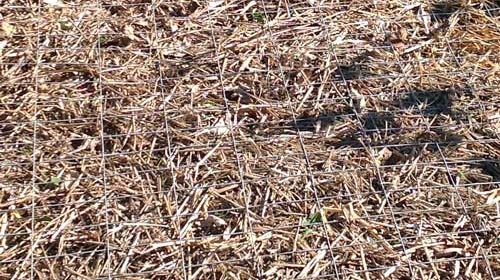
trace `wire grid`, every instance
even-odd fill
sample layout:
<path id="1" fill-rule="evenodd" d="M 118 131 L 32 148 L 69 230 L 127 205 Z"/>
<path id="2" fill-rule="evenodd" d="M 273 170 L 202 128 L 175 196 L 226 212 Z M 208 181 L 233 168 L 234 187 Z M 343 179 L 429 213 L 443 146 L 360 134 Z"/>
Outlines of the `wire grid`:
<path id="1" fill-rule="evenodd" d="M 5 1 L 1 7 L 0 60 L 1 70 L 0 149 L 0 279 L 317 279 L 491 279 L 500 278 L 499 202 L 500 162 L 499 57 L 496 50 L 500 43 L 499 3 L 484 1 L 239 1 Z"/>

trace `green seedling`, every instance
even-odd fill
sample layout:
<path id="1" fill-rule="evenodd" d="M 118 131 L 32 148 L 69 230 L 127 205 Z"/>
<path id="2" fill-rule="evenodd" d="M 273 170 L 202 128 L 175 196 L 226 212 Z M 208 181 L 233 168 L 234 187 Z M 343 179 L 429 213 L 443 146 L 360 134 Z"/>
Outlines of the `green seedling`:
<path id="1" fill-rule="evenodd" d="M 59 20 L 59 23 L 60 29 L 64 31 L 68 31 L 72 29 L 72 24 L 68 21 L 61 20 L 60 22 Z"/>
<path id="2" fill-rule="evenodd" d="M 335 51 L 335 47 L 334 44 L 330 44 L 329 46 L 329 50 L 330 52 L 334 52 Z"/>
<path id="3" fill-rule="evenodd" d="M 304 225 L 308 227 L 317 223 L 321 222 L 321 214 L 319 213 L 313 213 L 305 220 Z"/>
<path id="4" fill-rule="evenodd" d="M 303 223 L 303 226 L 307 227 L 303 233 L 302 238 L 305 238 L 315 232 L 312 226 L 322 221 L 321 213 L 312 213 L 308 218 L 307 217 Z"/>
<path id="5" fill-rule="evenodd" d="M 98 40 L 98 42 L 101 46 L 105 44 L 110 41 L 110 39 L 105 37 L 99 37 Z"/>
<path id="6" fill-rule="evenodd" d="M 55 186 L 58 186 L 61 182 L 62 181 L 61 178 L 57 177 L 53 177 L 55 176 L 51 177 L 50 183 Z"/>
<path id="7" fill-rule="evenodd" d="M 314 231 L 314 230 L 310 228 L 307 228 L 304 232 L 302 238 L 305 238 L 315 232 Z"/>
<path id="8" fill-rule="evenodd" d="M 43 217 L 39 218 L 39 221 L 42 222 L 48 222 L 52 221 L 52 218 L 49 216 L 41 216 Z"/>
<path id="9" fill-rule="evenodd" d="M 261 23 L 265 23 L 265 15 L 260 12 L 257 11 L 253 11 L 252 14 L 252 19 L 256 22 Z"/>
<path id="10" fill-rule="evenodd" d="M 32 153 L 32 147 L 30 146 L 25 146 L 21 148 L 22 153 L 25 155 L 31 155 Z"/>

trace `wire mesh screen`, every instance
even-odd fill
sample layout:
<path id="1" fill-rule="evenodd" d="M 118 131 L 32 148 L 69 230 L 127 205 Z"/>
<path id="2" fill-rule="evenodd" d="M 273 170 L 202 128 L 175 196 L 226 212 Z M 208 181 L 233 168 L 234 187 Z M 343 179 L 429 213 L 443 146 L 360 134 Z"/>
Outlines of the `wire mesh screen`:
<path id="1" fill-rule="evenodd" d="M 494 0 L 352 1 L 289 0 L 137 1 L 2 0 L 0 11 L 0 102 L 0 279 L 483 279 L 500 279 L 500 159 L 500 55 L 499 2 Z"/>

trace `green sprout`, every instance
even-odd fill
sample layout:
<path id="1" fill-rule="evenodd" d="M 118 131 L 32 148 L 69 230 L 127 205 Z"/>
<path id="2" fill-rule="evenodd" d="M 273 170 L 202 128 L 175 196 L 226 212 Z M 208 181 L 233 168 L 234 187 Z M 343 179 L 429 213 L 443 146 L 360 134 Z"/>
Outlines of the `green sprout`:
<path id="1" fill-rule="evenodd" d="M 334 52 L 335 50 L 335 45 L 333 44 L 329 44 L 329 50 L 330 52 Z"/>
<path id="2" fill-rule="evenodd" d="M 43 216 L 39 218 L 39 221 L 44 222 L 49 222 L 53 220 L 50 216 Z"/>
<path id="3" fill-rule="evenodd" d="M 313 213 L 305 220 L 304 225 L 308 227 L 317 223 L 321 222 L 321 214 L 319 213 Z"/>
<path id="4" fill-rule="evenodd" d="M 21 152 L 25 155 L 31 155 L 32 153 L 32 147 L 30 146 L 25 146 L 21 148 Z"/>
<path id="5" fill-rule="evenodd" d="M 218 104 L 212 101 L 207 101 L 206 100 L 205 105 L 209 107 L 211 106 L 214 107 L 212 106 L 217 106 Z"/>
<path id="6" fill-rule="evenodd" d="M 109 42 L 109 38 L 103 37 L 98 37 L 98 42 L 100 45 L 107 44 L 105 43 Z"/>
<path id="7" fill-rule="evenodd" d="M 61 20 L 60 22 L 59 20 L 59 25 L 61 29 L 61 30 L 66 31 L 68 31 L 72 29 L 72 25 L 71 22 L 63 20 Z"/>
<path id="8" fill-rule="evenodd" d="M 55 176 L 51 177 L 50 183 L 55 186 L 58 186 L 61 182 L 62 181 L 61 178 L 57 177 L 53 177 Z"/>
<path id="9" fill-rule="evenodd" d="M 305 238 L 315 232 L 314 231 L 314 230 L 310 228 L 307 228 L 304 232 L 302 238 Z"/>
<path id="10" fill-rule="evenodd" d="M 317 212 L 319 213 L 314 213 L 310 215 L 305 220 L 303 223 L 303 226 L 307 227 L 306 228 L 303 234 L 302 238 L 304 238 L 314 233 L 314 229 L 311 227 L 314 225 L 321 222 L 322 220 L 321 213 Z"/>
<path id="11" fill-rule="evenodd" d="M 265 15 L 262 13 L 257 11 L 253 11 L 252 14 L 252 19 L 256 22 L 261 23 L 265 23 Z"/>

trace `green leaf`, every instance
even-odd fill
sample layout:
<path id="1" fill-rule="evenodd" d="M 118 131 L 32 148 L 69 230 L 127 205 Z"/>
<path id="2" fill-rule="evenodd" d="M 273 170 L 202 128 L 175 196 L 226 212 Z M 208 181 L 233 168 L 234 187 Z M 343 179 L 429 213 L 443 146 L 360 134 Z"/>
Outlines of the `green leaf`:
<path id="1" fill-rule="evenodd" d="M 315 232 L 314 231 L 314 230 L 309 228 L 305 230 L 302 236 L 302 238 L 305 238 Z"/>
<path id="2" fill-rule="evenodd" d="M 51 181 L 50 182 L 54 185 L 58 186 L 61 182 L 62 181 L 61 178 L 57 177 L 51 177 Z"/>
<path id="3" fill-rule="evenodd" d="M 107 43 L 111 40 L 109 38 L 103 37 L 99 37 L 98 39 L 98 43 L 102 45 Z"/>
<path id="4" fill-rule="evenodd" d="M 72 29 L 72 24 L 68 21 L 61 20 L 60 22 L 59 20 L 59 23 L 61 30 L 66 31 L 68 31 Z"/>
<path id="5" fill-rule="evenodd" d="M 304 225 L 307 226 L 308 226 L 321 222 L 321 214 L 319 213 L 313 213 L 306 219 Z"/>
<path id="6" fill-rule="evenodd" d="M 52 221 L 52 218 L 49 216 L 43 216 L 39 218 L 39 221 L 45 222 L 49 221 L 48 222 Z"/>
<path id="7" fill-rule="evenodd" d="M 335 45 L 334 44 L 330 44 L 329 47 L 330 52 L 334 52 L 335 50 Z"/>
<path id="8" fill-rule="evenodd" d="M 252 11 L 252 16 L 253 20 L 259 23 L 265 23 L 265 15 L 260 12 L 256 11 L 254 11 L 253 13 Z"/>

